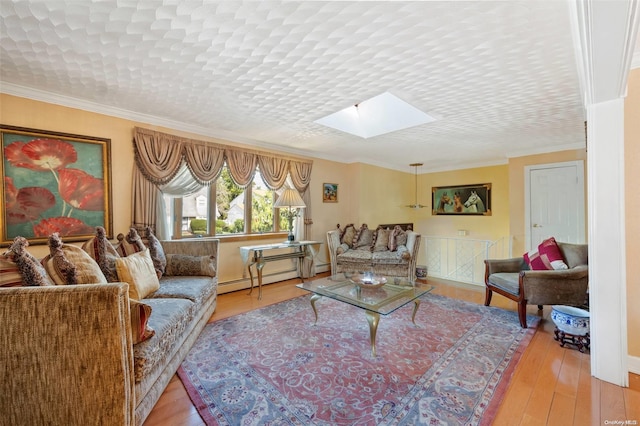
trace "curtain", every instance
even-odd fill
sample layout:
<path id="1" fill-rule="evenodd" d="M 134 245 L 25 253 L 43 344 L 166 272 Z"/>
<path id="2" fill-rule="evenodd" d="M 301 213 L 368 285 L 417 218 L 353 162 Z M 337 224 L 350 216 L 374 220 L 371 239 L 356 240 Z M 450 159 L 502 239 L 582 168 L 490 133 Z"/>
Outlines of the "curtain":
<path id="1" fill-rule="evenodd" d="M 294 188 L 302 194 L 307 208 L 303 209 L 303 226 L 296 223 L 296 229 L 304 230 L 303 239 L 308 239 L 311 234 L 311 201 L 308 190 L 313 161 L 296 159 L 207 142 L 190 139 L 142 128 L 135 127 L 133 141 L 135 160 L 132 194 L 132 222 L 135 227 L 151 226 L 156 233 L 163 232 L 167 235 L 164 217 L 164 206 L 162 202 L 162 192 L 176 196 L 185 196 L 191 194 L 191 182 L 195 185 L 210 185 L 218 178 L 226 162 L 232 178 L 238 186 L 245 188 L 250 185 L 255 175 L 256 168 L 260 167 L 261 174 L 266 185 L 273 190 L 281 188 L 288 176 Z"/>

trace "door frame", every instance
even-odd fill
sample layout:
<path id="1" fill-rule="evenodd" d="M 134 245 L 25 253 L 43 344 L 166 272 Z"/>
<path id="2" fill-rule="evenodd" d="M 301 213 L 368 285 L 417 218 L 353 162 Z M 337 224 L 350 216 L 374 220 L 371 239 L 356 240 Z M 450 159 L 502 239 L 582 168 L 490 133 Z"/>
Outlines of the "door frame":
<path id="1" fill-rule="evenodd" d="M 527 252 L 533 249 L 531 237 L 531 213 L 530 209 L 531 199 L 531 172 L 535 170 L 576 166 L 578 177 L 578 185 L 579 191 L 577 195 L 577 201 L 580 208 L 581 215 L 578 219 L 578 227 L 579 233 L 577 243 L 586 243 L 586 218 L 585 195 L 584 160 L 577 160 L 575 161 L 530 165 L 524 167 L 525 193 L 524 213 L 525 239 L 525 249 Z"/>

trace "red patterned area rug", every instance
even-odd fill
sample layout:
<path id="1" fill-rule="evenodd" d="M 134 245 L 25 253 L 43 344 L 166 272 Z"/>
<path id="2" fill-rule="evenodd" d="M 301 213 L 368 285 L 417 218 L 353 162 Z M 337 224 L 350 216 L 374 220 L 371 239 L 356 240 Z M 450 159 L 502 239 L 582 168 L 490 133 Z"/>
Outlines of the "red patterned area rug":
<path id="1" fill-rule="evenodd" d="M 490 424 L 522 352 L 532 337 L 538 324 L 538 317 L 528 317 L 529 329 L 521 329 L 516 312 L 473 304 L 432 294 L 423 295 L 414 326 L 411 321 L 412 303 L 380 319 L 377 337 L 377 357 L 372 357 L 367 319 L 361 309 L 325 297 L 317 301 L 319 317 L 316 326 L 308 295 L 208 324 L 177 372 L 206 425 L 396 425 L 439 424 L 462 425 Z"/>

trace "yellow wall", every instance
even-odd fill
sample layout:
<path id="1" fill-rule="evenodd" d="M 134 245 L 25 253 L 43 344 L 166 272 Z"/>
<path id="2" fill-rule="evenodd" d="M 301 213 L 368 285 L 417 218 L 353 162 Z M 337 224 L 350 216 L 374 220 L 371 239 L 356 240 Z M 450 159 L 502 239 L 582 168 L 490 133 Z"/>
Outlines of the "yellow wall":
<path id="1" fill-rule="evenodd" d="M 636 307 L 640 299 L 640 276 L 635 266 L 640 258 L 640 222 L 638 218 L 640 213 L 640 193 L 638 189 L 640 182 L 640 125 L 640 69 L 636 69 L 630 72 L 628 83 L 628 93 L 625 102 L 625 127 L 624 131 L 625 145 L 625 198 L 626 226 L 627 304 L 628 328 L 628 351 L 631 356 L 640 357 L 640 310 Z"/>
<path id="2" fill-rule="evenodd" d="M 131 223 L 131 184 L 133 165 L 133 149 L 132 140 L 134 127 L 139 126 L 192 138 L 233 145 L 242 145 L 213 138 L 188 133 L 109 116 L 8 95 L 0 93 L 0 124 L 105 138 L 111 139 L 111 153 L 113 209 L 113 226 L 114 236 L 121 232 L 126 233 Z M 324 242 L 327 229 L 335 227 L 336 218 L 349 217 L 348 203 L 323 203 L 321 198 L 322 182 L 345 182 L 340 187 L 340 196 L 345 200 L 350 199 L 349 172 L 347 165 L 324 160 L 313 159 L 311 195 L 313 202 L 312 209 L 315 219 L 312 238 Z M 221 283 L 242 279 L 243 266 L 239 257 L 239 246 L 259 243 L 248 241 L 221 241 L 221 262 L 219 274 Z M 30 246 L 30 250 L 36 257 L 42 257 L 49 253 L 46 245 Z M 272 240 L 261 240 L 259 244 L 282 241 L 282 235 Z M 326 252 L 322 252 L 318 259 L 320 264 L 327 262 Z M 269 269 L 274 270 L 271 264 Z"/>
<path id="3" fill-rule="evenodd" d="M 524 195 L 525 181 L 525 166 L 583 160 L 585 171 L 584 183 L 586 189 L 587 182 L 586 173 L 586 162 L 587 154 L 586 149 L 582 150 L 571 150 L 545 154 L 535 155 L 513 158 L 509 159 L 509 173 L 508 177 L 510 184 L 509 196 L 510 204 L 508 209 L 510 213 L 510 228 L 509 233 L 513 238 L 513 250 L 514 256 L 519 255 L 525 252 L 525 199 Z M 588 196 L 585 188 L 585 204 Z M 586 203 L 585 205 L 585 216 L 586 214 Z M 587 222 L 585 217 L 585 227 Z"/>

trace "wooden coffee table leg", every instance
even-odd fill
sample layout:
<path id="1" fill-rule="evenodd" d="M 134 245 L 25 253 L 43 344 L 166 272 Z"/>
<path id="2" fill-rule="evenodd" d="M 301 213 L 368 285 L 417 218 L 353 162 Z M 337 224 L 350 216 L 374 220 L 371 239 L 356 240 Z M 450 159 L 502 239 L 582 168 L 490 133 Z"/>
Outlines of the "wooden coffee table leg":
<path id="1" fill-rule="evenodd" d="M 315 318 L 314 325 L 317 324 L 318 316 L 317 310 L 315 304 L 316 301 L 322 298 L 322 296 L 317 294 L 313 294 L 310 299 L 310 302 L 315 315 Z"/>
<path id="2" fill-rule="evenodd" d="M 380 315 L 377 313 L 365 310 L 366 317 L 369 324 L 370 336 L 371 348 L 373 357 L 376 357 L 376 340 L 377 328 L 379 323 Z"/>

